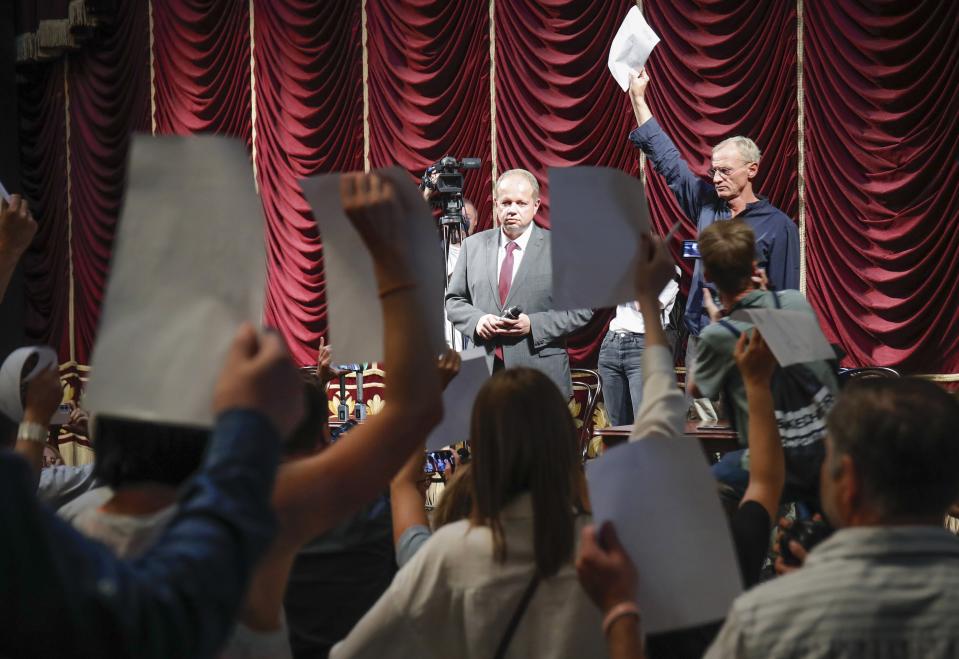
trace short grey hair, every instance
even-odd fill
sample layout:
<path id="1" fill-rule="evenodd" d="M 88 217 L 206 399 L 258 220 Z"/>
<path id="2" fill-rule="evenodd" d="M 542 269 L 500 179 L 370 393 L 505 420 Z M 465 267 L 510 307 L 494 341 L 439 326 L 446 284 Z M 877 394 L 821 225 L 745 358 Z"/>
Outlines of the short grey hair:
<path id="1" fill-rule="evenodd" d="M 727 146 L 735 146 L 738 150 L 745 162 L 752 162 L 759 164 L 762 155 L 760 150 L 754 141 L 748 137 L 740 136 L 735 136 L 726 139 L 713 147 L 713 155 L 717 151 Z"/>
<path id="2" fill-rule="evenodd" d="M 521 176 L 525 178 L 532 189 L 533 199 L 538 199 L 540 194 L 539 184 L 535 176 L 527 170 L 523 169 L 511 169 L 502 173 L 498 178 L 494 187 L 494 192 L 497 191 L 503 180 L 511 176 Z"/>

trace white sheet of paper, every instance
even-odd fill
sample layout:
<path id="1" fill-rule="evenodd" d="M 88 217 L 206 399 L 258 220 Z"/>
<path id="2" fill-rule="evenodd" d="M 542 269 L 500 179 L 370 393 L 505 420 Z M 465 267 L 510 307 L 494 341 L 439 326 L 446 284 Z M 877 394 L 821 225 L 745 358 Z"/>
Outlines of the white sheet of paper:
<path id="1" fill-rule="evenodd" d="M 789 365 L 821 360 L 835 359 L 835 352 L 823 333 L 815 316 L 806 312 L 782 309 L 741 309 L 733 312 L 732 318 L 751 323 L 757 327 L 780 365 L 784 367 Z"/>
<path id="2" fill-rule="evenodd" d="M 724 618 L 733 600 L 742 590 L 741 578 L 726 517 L 721 507 L 715 483 L 697 440 L 685 438 L 650 438 L 616 446 L 598 459 L 587 464 L 589 496 L 597 529 L 604 521 L 612 521 L 620 539 L 636 566 L 639 576 L 638 603 L 643 612 L 643 625 L 646 633 L 658 633 L 706 623 Z"/>
<path id="3" fill-rule="evenodd" d="M 262 207 L 254 188 L 250 156 L 242 141 L 221 136 L 159 137 L 136 135 L 129 154 L 128 185 L 114 244 L 112 262 L 92 363 L 91 378 L 85 392 L 85 406 L 93 412 L 129 418 L 204 426 L 212 425 L 212 392 L 227 350 L 240 323 L 247 320 L 259 327 L 262 315 L 265 277 L 264 226 Z"/>
<path id="4" fill-rule="evenodd" d="M 627 91 L 629 86 L 629 74 L 632 69 L 638 72 L 644 67 L 647 60 L 654 47 L 659 43 L 660 38 L 650 27 L 638 8 L 634 6 L 628 12 L 612 42 L 608 59 L 608 68 L 623 91 Z"/>
<path id="5" fill-rule="evenodd" d="M 485 356 L 485 348 L 473 348 L 461 353 L 462 361 L 460 371 L 451 381 L 443 394 L 444 415 L 441 421 L 428 436 L 425 448 L 430 451 L 438 450 L 448 445 L 468 439 L 473 405 L 478 392 L 490 377 L 490 373 Z"/>
<path id="6" fill-rule="evenodd" d="M 553 289 L 553 308 L 562 310 L 609 307 L 635 299 L 635 275 L 641 234 L 650 229 L 649 211 L 642 182 L 620 170 L 601 167 L 572 167 L 568 168 L 549 168 Z"/>
<path id="7" fill-rule="evenodd" d="M 332 346 L 334 363 L 363 362 L 382 362 L 384 355 L 384 325 L 372 259 L 361 238 L 343 211 L 340 193 L 340 174 L 328 174 L 300 180 L 300 185 L 317 221 L 322 239 L 329 324 L 329 341 Z M 410 232 L 411 254 L 418 285 L 418 291 L 425 303 L 428 334 L 424 338 L 438 355 L 446 346 L 443 336 L 444 320 L 444 272 L 443 252 L 434 220 L 418 189 L 404 170 L 393 167 L 374 172 L 392 181 L 410 214 L 404 221 Z"/>
<path id="8" fill-rule="evenodd" d="M 718 419 L 718 415 L 713 407 L 712 402 L 709 398 L 695 398 L 693 401 L 695 410 L 701 421 L 707 424 L 714 424 Z"/>
<path id="9" fill-rule="evenodd" d="M 9 202 L 10 198 L 8 193 L 4 186 L 3 185 L 1 180 L 0 182 L 0 198 L 1 198 L 5 201 Z"/>

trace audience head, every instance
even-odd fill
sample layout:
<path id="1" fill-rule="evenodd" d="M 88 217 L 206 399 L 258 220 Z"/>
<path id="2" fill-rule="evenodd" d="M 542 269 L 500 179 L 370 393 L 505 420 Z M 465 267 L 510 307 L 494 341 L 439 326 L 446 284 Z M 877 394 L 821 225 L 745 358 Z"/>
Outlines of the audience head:
<path id="1" fill-rule="evenodd" d="M 821 493 L 824 510 L 833 526 L 940 523 L 948 507 L 959 499 L 959 401 L 931 382 L 909 378 L 897 379 L 865 379 L 851 382 L 843 391 L 827 420 L 827 455 L 822 468 Z"/>
<path id="2" fill-rule="evenodd" d="M 314 453 L 330 443 L 329 430 L 329 412 L 324 382 L 312 370 L 306 371 L 302 369 L 304 403 L 305 415 L 284 444 L 284 453 L 289 457 L 303 457 Z"/>
<path id="3" fill-rule="evenodd" d="M 473 234 L 476 229 L 478 221 L 478 212 L 473 202 L 468 199 L 464 199 L 463 216 L 466 223 L 466 235 L 468 236 Z"/>
<path id="4" fill-rule="evenodd" d="M 735 136 L 722 141 L 713 148 L 710 173 L 717 194 L 720 198 L 730 200 L 740 196 L 752 188 L 752 182 L 758 171 L 761 153 L 754 141 L 749 138 L 741 136 Z"/>
<path id="5" fill-rule="evenodd" d="M 532 222 L 534 216 L 540 206 L 539 185 L 534 175 L 525 169 L 511 169 L 500 175 L 496 183 L 494 196 L 497 218 L 507 236 L 514 238 L 522 234 Z"/>
<path id="6" fill-rule="evenodd" d="M 96 442 L 96 458 L 93 471 L 96 477 L 115 490 L 148 483 L 178 487 L 200 468 L 211 432 L 206 429 L 116 418 L 100 417 L 95 419 L 94 435 Z"/>
<path id="7" fill-rule="evenodd" d="M 471 465 L 467 464 L 459 467 L 447 482 L 443 490 L 442 495 L 433 511 L 432 521 L 435 528 L 468 518 L 472 509 L 472 493 L 473 489 L 471 469 Z"/>
<path id="8" fill-rule="evenodd" d="M 534 540 L 537 570 L 542 577 L 551 576 L 571 558 L 574 541 L 573 507 L 578 505 L 579 484 L 582 476 L 576 431 L 565 399 L 552 381 L 537 369 L 517 368 L 496 372 L 479 392 L 473 407 L 470 437 L 473 522 L 489 526 L 493 535 L 495 557 L 505 559 L 507 548 L 499 517 L 503 509 L 520 494 L 530 492 L 532 499 L 534 518 Z"/>
<path id="9" fill-rule="evenodd" d="M 755 234 L 748 224 L 741 220 L 715 222 L 702 231 L 699 236 L 699 246 L 705 278 L 716 285 L 720 292 L 726 295 L 735 296 L 752 287 L 752 278 L 755 268 Z"/>

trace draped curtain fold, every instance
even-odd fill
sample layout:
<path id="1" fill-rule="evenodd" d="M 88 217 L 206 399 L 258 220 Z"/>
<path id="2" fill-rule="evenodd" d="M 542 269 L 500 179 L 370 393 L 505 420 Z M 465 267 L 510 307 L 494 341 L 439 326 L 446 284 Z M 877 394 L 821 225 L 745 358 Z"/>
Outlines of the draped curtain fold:
<path id="1" fill-rule="evenodd" d="M 295 359 L 302 364 L 316 363 L 318 341 L 326 326 L 325 282 L 322 266 L 322 248 L 316 222 L 296 180 L 319 173 L 363 170 L 362 59 L 360 24 L 360 4 L 351 0 L 258 0 L 254 5 L 254 54 L 256 106 L 255 149 L 259 188 L 266 218 L 268 283 L 265 321 L 281 331 Z"/>
<path id="2" fill-rule="evenodd" d="M 29 336 L 59 347 L 62 362 L 88 363 L 108 269 L 113 233 L 122 198 L 126 150 L 132 130 L 177 134 L 212 132 L 237 136 L 250 145 L 266 220 L 268 281 L 265 321 L 281 330 L 298 362 L 311 363 L 326 323 L 321 238 L 296 181 L 300 176 L 364 168 L 398 164 L 416 176 L 442 155 L 480 157 L 484 168 L 466 173 L 466 194 L 478 204 L 482 227 L 491 225 L 491 171 L 524 166 L 544 183 L 540 223 L 549 226 L 548 166 L 603 165 L 640 175 L 639 160 L 626 135 L 635 125 L 627 99 L 605 70 L 608 46 L 631 1 L 495 0 L 491 43 L 490 0 L 392 2 L 371 0 L 156 0 L 116 3 L 116 13 L 83 48 L 44 64 L 22 63 L 20 73 L 22 184 L 40 218 L 41 230 L 25 261 Z M 662 39 L 649 61 L 651 109 L 696 173 L 704 174 L 713 144 L 733 134 L 750 135 L 764 152 L 757 189 L 798 221 L 800 184 L 804 186 L 808 294 L 828 335 L 846 348 L 848 365 L 882 364 L 910 371 L 945 373 L 959 370 L 955 282 L 958 272 L 959 117 L 959 3 L 918 0 L 863 1 L 789 0 L 643 0 L 644 14 Z M 662 178 L 646 167 L 647 193 L 656 230 L 664 232 L 682 216 Z M 574 364 L 592 364 L 609 315 L 604 313 L 569 343 Z M 18 31 L 37 30 L 41 20 L 66 18 L 63 1 L 41 16 L 36 0 L 18 0 Z M 799 68 L 804 79 L 803 130 L 798 125 Z M 804 145 L 805 184 L 799 180 L 799 145 Z M 693 237 L 694 227 L 686 220 L 680 237 Z M 806 56 L 798 61 L 797 27 Z M 491 66 L 496 107 L 491 108 Z"/>
<path id="3" fill-rule="evenodd" d="M 70 357 L 69 294 L 69 240 L 67 186 L 64 65 L 62 60 L 48 66 L 34 67 L 23 74 L 27 82 L 22 86 L 18 99 L 20 119 L 20 161 L 22 186 L 34 216 L 40 219 L 37 234 L 31 247 L 24 257 L 23 264 L 27 306 L 26 332 L 30 340 L 55 347 L 65 362 Z"/>
<path id="4" fill-rule="evenodd" d="M 564 0 L 512 0 L 495 4 L 496 52 L 496 81 L 497 163 L 499 172 L 519 166 L 532 172 L 540 179 L 542 204 L 536 222 L 549 227 L 549 195 L 546 167 L 589 165 L 615 167 L 638 175 L 637 155 L 626 139 L 633 120 L 626 98 L 609 74 L 606 63 L 609 47 L 623 17 L 633 3 L 629 0 L 617 0 L 605 3 L 602 11 L 587 3 Z"/>
<path id="5" fill-rule="evenodd" d="M 491 172 L 489 57 L 489 11 L 486 2 L 449 2 L 445 0 L 411 0 L 402 4 L 386 0 L 369 0 L 366 7 L 369 57 L 369 96 L 370 164 L 374 168 L 398 164 L 418 179 L 427 166 L 446 156 L 479 158 L 483 164 L 480 170 L 464 170 L 464 196 L 474 201 L 479 215 L 478 229 L 492 227 Z"/>
<path id="6" fill-rule="evenodd" d="M 908 0 L 882 3 L 806 2 L 806 90 L 808 282 L 807 295 L 822 319 L 828 337 L 841 343 L 849 355 L 848 364 L 888 364 L 906 371 L 958 372 L 959 364 L 959 301 L 956 284 L 959 279 L 959 108 L 959 3 L 930 0 Z"/>
<path id="7" fill-rule="evenodd" d="M 250 57 L 249 4 L 233 0 L 165 0 L 153 3 L 154 117 L 156 134 L 189 134 L 206 132 L 240 137 L 251 144 Z"/>
<path id="8" fill-rule="evenodd" d="M 123 198 L 126 160 L 131 133 L 150 131 L 149 31 L 148 8 L 145 3 L 121 3 L 114 23 L 103 31 L 98 48 L 68 55 L 69 131 L 69 199 L 72 221 L 72 244 L 74 280 L 74 318 L 75 360 L 81 364 L 89 364 L 108 274 L 114 233 Z"/>

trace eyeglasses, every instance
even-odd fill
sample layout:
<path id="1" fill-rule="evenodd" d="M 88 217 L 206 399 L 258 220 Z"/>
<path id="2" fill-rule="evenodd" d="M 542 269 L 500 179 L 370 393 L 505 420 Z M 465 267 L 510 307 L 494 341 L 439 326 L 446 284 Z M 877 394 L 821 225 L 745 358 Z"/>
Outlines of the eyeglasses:
<path id="1" fill-rule="evenodd" d="M 709 168 L 706 173 L 710 179 L 714 179 L 717 173 L 722 179 L 727 179 L 736 172 L 753 163 L 747 162 L 737 168 L 722 167 L 720 168 Z"/>

